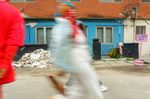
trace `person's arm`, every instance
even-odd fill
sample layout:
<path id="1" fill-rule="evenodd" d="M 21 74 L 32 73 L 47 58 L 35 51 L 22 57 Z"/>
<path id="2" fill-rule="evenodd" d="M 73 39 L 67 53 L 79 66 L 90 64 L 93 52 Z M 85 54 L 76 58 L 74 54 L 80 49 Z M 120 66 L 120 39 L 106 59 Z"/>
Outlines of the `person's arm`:
<path id="1" fill-rule="evenodd" d="M 5 48 L 5 52 L 3 53 L 2 58 L 0 64 L 0 78 L 3 78 L 4 77 L 6 72 L 7 72 L 8 67 L 16 54 L 18 47 L 19 46 L 7 46 L 7 48 Z"/>
<path id="2" fill-rule="evenodd" d="M 16 54 L 19 47 L 19 46 L 23 46 L 24 42 L 24 21 L 20 14 L 16 14 L 14 18 L 9 32 L 7 37 L 8 37 L 6 41 L 6 43 L 4 49 L 2 54 L 1 52 L 0 61 L 0 78 L 4 77 L 5 73 L 7 72 L 8 66 L 10 66 L 13 59 Z"/>

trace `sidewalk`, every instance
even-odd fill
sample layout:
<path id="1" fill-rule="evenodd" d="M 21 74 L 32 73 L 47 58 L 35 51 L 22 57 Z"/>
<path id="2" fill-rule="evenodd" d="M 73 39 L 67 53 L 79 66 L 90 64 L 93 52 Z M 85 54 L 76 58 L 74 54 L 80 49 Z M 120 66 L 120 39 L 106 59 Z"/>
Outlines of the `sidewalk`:
<path id="1" fill-rule="evenodd" d="M 93 60 L 92 64 L 95 66 L 98 66 L 96 65 L 101 66 L 124 66 L 135 65 L 133 64 L 134 60 L 133 58 L 128 59 L 130 58 L 119 58 L 115 59 L 117 58 L 102 57 L 102 59 L 100 60 Z"/>
<path id="2" fill-rule="evenodd" d="M 127 66 L 130 65 L 134 65 L 134 60 L 136 59 L 132 58 L 111 58 L 108 56 L 102 56 L 100 60 L 93 60 L 92 64 L 95 65 L 101 65 L 114 66 L 119 66 L 123 65 Z M 150 64 L 150 57 L 143 57 L 140 59 L 144 61 L 144 64 Z"/>

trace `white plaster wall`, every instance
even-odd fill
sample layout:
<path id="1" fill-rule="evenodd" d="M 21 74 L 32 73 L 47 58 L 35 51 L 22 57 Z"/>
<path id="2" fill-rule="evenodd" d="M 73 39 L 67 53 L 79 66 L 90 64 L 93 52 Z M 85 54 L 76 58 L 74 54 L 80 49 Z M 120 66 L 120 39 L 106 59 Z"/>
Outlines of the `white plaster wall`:
<path id="1" fill-rule="evenodd" d="M 150 57 L 150 20 L 144 20 L 146 21 L 142 20 L 136 20 L 135 23 L 136 27 L 137 26 L 145 25 L 146 27 L 146 34 L 148 34 L 148 42 L 143 42 L 142 47 L 141 56 L 145 58 L 148 57 Z M 136 42 L 135 39 L 135 34 L 133 26 L 133 20 L 126 19 L 124 22 L 124 26 L 125 24 L 124 29 L 124 43 L 131 43 Z"/>

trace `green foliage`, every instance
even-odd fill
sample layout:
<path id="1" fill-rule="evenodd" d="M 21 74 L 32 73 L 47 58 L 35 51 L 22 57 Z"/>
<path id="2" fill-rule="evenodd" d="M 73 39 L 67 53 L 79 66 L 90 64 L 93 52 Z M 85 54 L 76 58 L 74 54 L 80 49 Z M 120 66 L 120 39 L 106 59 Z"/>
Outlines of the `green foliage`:
<path id="1" fill-rule="evenodd" d="M 113 48 L 109 53 L 108 55 L 112 58 L 120 58 L 120 56 L 119 49 L 117 48 Z"/>

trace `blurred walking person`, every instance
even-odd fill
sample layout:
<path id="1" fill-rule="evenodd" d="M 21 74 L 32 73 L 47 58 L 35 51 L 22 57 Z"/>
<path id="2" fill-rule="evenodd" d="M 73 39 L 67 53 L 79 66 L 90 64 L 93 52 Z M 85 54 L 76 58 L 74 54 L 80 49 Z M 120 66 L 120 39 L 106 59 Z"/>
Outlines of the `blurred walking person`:
<path id="1" fill-rule="evenodd" d="M 65 88 L 69 88 L 73 86 L 71 85 L 75 83 L 73 82 L 77 80 L 75 76 L 72 74 L 69 76 L 69 78 L 65 84 Z M 77 23 L 80 30 L 81 28 L 82 32 L 83 33 L 85 34 L 83 36 L 87 37 L 86 36 L 85 27 L 84 24 L 81 22 L 83 21 L 78 20 L 76 21 Z M 100 88 L 99 92 L 100 91 L 105 92 L 109 89 L 105 86 L 104 86 L 101 80 L 99 80 Z M 87 39 L 88 38 L 86 38 L 86 39 Z"/>
<path id="2" fill-rule="evenodd" d="M 11 64 L 13 59 L 16 54 L 17 50 L 18 50 L 19 46 L 23 46 L 24 44 L 24 28 L 23 24 L 24 22 L 20 12 L 15 8 L 6 1 L 8 0 L 0 0 L 0 33 L 0 99 L 2 99 L 2 85 L 5 84 L 12 82 L 15 80 L 14 75 L 14 69 L 12 65 Z"/>
<path id="3" fill-rule="evenodd" d="M 52 31 L 52 35 L 51 48 L 55 60 L 54 61 L 55 65 L 57 66 L 66 72 L 70 73 L 76 77 L 78 83 L 77 87 L 79 84 L 83 91 L 79 92 L 80 91 L 75 89 L 74 91 L 74 93 L 68 94 L 70 92 L 65 92 L 64 96 L 60 96 L 56 98 L 61 99 L 83 99 L 83 97 L 87 96 L 87 98 L 85 99 L 103 99 L 103 97 L 102 92 L 98 89 L 100 88 L 99 85 L 98 78 L 95 71 L 91 66 L 90 62 L 91 58 L 88 52 L 88 48 L 86 42 L 86 38 L 83 32 L 78 26 L 76 22 L 76 8 L 73 4 L 66 2 L 65 3 L 61 3 L 58 7 L 58 10 L 56 14 L 57 15 L 55 19 L 56 20 L 56 24 L 53 29 Z M 74 84 L 74 88 L 77 86 Z"/>

